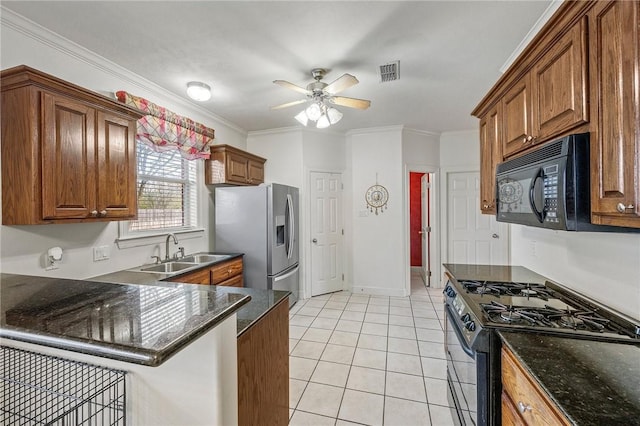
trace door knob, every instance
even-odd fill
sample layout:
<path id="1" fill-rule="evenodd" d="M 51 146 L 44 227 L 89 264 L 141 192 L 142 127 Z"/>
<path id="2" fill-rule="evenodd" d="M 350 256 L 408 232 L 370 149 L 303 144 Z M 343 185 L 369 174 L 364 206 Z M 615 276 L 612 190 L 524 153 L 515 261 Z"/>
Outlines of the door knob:
<path id="1" fill-rule="evenodd" d="M 319 241 L 315 238 L 313 239 L 312 240 L 313 243 L 317 243 Z"/>
<path id="2" fill-rule="evenodd" d="M 492 238 L 497 239 L 499 238 L 499 235 L 494 233 L 493 235 L 492 233 Z"/>

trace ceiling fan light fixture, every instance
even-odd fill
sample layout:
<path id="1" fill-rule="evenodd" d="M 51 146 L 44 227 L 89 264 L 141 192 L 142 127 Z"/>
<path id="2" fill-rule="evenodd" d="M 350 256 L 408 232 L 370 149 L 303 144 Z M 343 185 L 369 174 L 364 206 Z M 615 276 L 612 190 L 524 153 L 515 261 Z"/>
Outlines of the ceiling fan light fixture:
<path id="1" fill-rule="evenodd" d="M 317 124 L 316 127 L 320 129 L 326 128 L 330 126 L 331 124 L 327 115 L 328 114 L 322 114 L 320 118 L 317 120 Z"/>
<path id="2" fill-rule="evenodd" d="M 319 104 L 315 102 L 313 102 L 307 107 L 305 111 L 308 118 L 309 119 L 313 121 L 317 121 L 321 116 L 322 114 L 322 110 Z"/>
<path id="3" fill-rule="evenodd" d="M 187 95 L 192 99 L 196 101 L 203 102 L 209 100 L 211 97 L 211 87 L 203 82 L 192 81 L 187 83 Z"/>
<path id="4" fill-rule="evenodd" d="M 295 116 L 295 119 L 299 122 L 304 126 L 307 126 L 308 120 L 307 114 L 306 114 L 305 110 L 303 110 Z"/>
<path id="5" fill-rule="evenodd" d="M 327 113 L 328 119 L 331 125 L 335 124 L 341 120 L 343 116 L 343 114 L 338 110 L 332 107 L 328 108 Z"/>

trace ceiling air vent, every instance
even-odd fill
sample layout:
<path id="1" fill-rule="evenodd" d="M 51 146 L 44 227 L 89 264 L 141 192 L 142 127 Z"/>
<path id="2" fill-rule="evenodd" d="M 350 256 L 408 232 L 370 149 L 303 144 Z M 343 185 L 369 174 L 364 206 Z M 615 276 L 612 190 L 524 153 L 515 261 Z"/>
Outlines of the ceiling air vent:
<path id="1" fill-rule="evenodd" d="M 388 63 L 379 67 L 380 71 L 380 82 L 383 83 L 392 81 L 400 79 L 399 70 L 399 61 L 394 62 Z"/>

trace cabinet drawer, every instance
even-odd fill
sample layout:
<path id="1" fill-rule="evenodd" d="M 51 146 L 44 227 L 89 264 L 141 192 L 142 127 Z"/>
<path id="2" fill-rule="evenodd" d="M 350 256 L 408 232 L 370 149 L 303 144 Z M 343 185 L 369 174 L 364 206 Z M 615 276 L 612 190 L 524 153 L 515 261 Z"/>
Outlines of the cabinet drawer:
<path id="1" fill-rule="evenodd" d="M 242 287 L 243 287 L 243 278 L 242 274 L 239 274 L 215 285 L 223 286 Z"/>
<path id="2" fill-rule="evenodd" d="M 217 285 L 222 282 L 234 276 L 242 273 L 243 265 L 242 258 L 238 258 L 231 261 L 216 265 L 211 268 L 211 284 Z"/>
<path id="3" fill-rule="evenodd" d="M 553 404 L 539 388 L 535 381 L 519 364 L 511 352 L 503 348 L 502 353 L 502 380 L 503 390 L 506 394 L 514 403 L 515 407 L 526 424 L 535 425 L 569 425 L 569 423 L 559 411 L 557 407 Z M 503 413 L 503 415 L 509 417 L 509 413 Z"/>
<path id="4" fill-rule="evenodd" d="M 210 285 L 211 281 L 210 276 L 210 270 L 207 268 L 187 274 L 169 279 L 168 281 L 195 284 Z"/>

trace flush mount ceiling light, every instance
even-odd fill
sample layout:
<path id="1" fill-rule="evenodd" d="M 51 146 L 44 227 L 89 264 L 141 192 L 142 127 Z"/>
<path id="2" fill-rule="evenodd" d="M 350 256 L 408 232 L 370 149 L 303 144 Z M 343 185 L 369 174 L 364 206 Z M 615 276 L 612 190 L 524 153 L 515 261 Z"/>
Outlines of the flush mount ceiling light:
<path id="1" fill-rule="evenodd" d="M 280 105 L 270 108 L 275 110 L 305 103 L 309 103 L 307 107 L 296 115 L 295 119 L 306 127 L 310 120 L 316 123 L 316 128 L 325 128 L 337 123 L 342 119 L 343 114 L 331 105 L 337 105 L 364 110 L 370 106 L 370 101 L 368 100 L 336 96 L 336 94 L 358 83 L 358 80 L 353 76 L 346 73 L 331 83 L 327 84 L 321 81 L 327 71 L 327 69 L 317 68 L 312 70 L 312 75 L 315 81 L 309 84 L 304 88 L 283 80 L 275 80 L 274 83 L 284 87 L 306 95 L 307 99 L 298 100 Z"/>
<path id="2" fill-rule="evenodd" d="M 187 92 L 188 96 L 194 100 L 201 102 L 208 101 L 211 97 L 211 90 L 210 86 L 204 83 L 200 82 L 193 81 L 187 83 Z"/>

